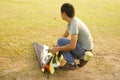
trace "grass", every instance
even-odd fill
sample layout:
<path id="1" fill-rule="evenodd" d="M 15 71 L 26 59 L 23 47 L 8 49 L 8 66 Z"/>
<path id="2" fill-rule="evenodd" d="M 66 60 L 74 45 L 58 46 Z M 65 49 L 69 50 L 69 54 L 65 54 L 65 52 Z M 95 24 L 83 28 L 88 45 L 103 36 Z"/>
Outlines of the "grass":
<path id="1" fill-rule="evenodd" d="M 50 75 L 50 80 L 119 80 L 120 76 L 120 64 L 119 66 L 120 61 L 119 56 L 120 58 L 120 26 L 119 28 L 120 22 L 120 1 L 118 0 L 65 0 L 67 1 L 61 0 L 50 0 L 52 1 L 45 0 L 41 1 L 35 0 L 3 0 L 5 1 L 0 1 L 0 80 L 44 80 L 45 78 L 43 74 L 42 74 L 38 65 L 32 45 L 33 42 L 40 42 L 49 46 L 52 47 L 52 45 L 56 43 L 57 38 L 61 36 L 66 28 L 67 23 L 61 19 L 60 13 L 60 9 L 61 5 L 65 2 L 69 2 L 73 4 L 75 6 L 76 12 L 76 16 L 83 20 L 88 26 L 92 34 L 94 42 L 94 57 L 84 68 L 73 71 L 64 72 L 60 71 L 56 71 L 55 75 Z"/>

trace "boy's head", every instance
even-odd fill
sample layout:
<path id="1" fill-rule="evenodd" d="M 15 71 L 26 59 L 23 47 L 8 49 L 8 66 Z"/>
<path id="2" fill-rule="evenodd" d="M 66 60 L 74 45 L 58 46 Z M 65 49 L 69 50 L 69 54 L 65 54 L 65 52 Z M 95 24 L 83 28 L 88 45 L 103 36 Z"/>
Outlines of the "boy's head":
<path id="1" fill-rule="evenodd" d="M 75 14 L 75 12 L 74 8 L 71 4 L 67 3 L 64 3 L 61 7 L 61 15 L 63 19 L 63 14 L 66 14 L 68 17 L 73 18 Z"/>

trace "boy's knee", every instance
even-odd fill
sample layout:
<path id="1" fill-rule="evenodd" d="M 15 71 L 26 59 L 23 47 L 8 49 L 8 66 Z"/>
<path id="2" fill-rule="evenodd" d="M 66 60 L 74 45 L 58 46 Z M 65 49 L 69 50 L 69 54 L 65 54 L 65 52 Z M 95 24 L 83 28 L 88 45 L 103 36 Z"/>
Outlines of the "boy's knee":
<path id="1" fill-rule="evenodd" d="M 58 46 L 62 46 L 63 44 L 65 39 L 62 37 L 57 40 L 57 44 Z"/>

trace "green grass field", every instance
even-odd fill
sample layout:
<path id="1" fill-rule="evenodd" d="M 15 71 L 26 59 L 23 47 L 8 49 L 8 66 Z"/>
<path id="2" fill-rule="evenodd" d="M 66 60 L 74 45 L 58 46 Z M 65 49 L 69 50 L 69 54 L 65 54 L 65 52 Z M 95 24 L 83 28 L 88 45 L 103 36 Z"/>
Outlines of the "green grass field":
<path id="1" fill-rule="evenodd" d="M 50 75 L 50 79 L 48 80 L 119 80 L 120 78 L 120 0 L 0 0 L 0 80 L 46 80 L 44 75 L 41 71 L 37 62 L 33 48 L 32 43 L 36 42 L 40 42 L 41 43 L 46 44 L 51 47 L 52 47 L 52 45 L 56 43 L 57 38 L 59 38 L 63 33 L 66 28 L 67 23 L 61 19 L 60 13 L 60 9 L 61 5 L 65 2 L 69 2 L 73 4 L 75 8 L 76 12 L 76 16 L 78 17 L 86 23 L 92 34 L 94 42 L 94 51 L 93 49 L 94 58 L 83 68 L 72 71 L 66 71 L 68 72 L 60 71 L 56 71 L 55 75 Z"/>

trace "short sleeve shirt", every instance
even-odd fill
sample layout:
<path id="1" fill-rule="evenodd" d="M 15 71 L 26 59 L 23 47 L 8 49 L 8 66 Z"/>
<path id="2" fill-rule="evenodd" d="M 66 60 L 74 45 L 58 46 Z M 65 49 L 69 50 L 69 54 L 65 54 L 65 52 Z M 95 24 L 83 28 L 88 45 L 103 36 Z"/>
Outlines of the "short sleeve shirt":
<path id="1" fill-rule="evenodd" d="M 93 49 L 93 42 L 91 34 L 87 26 L 79 19 L 75 17 L 74 17 L 70 23 L 71 24 L 68 24 L 67 28 L 70 35 L 78 34 L 78 41 L 77 41 L 80 45 L 80 46 L 86 50 L 90 50 Z"/>

